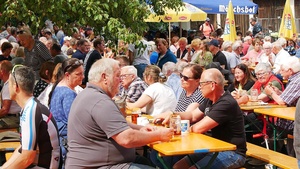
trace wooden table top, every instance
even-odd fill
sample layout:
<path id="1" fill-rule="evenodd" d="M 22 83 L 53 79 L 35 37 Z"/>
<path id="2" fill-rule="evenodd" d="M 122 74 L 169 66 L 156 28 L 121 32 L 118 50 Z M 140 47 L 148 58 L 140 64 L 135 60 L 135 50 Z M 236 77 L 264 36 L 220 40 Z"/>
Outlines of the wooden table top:
<path id="1" fill-rule="evenodd" d="M 296 107 L 287 107 L 283 108 L 277 108 L 261 109 L 254 109 L 254 113 L 255 112 L 262 114 L 267 115 L 274 117 L 277 117 L 289 120 L 295 120 L 295 115 Z"/>
<path id="2" fill-rule="evenodd" d="M 20 146 L 20 142 L 19 141 L 17 142 L 1 142 L 0 145 L 0 151 L 13 151 L 18 147 Z"/>
<path id="3" fill-rule="evenodd" d="M 213 152 L 226 151 L 231 150 L 235 150 L 236 146 L 232 144 L 219 140 L 203 134 L 189 133 L 185 134 L 176 136 L 168 142 L 157 142 L 149 144 L 148 146 L 154 149 L 160 153 L 160 155 L 164 156 L 181 155 L 198 153 Z"/>
<path id="4" fill-rule="evenodd" d="M 10 131 L 17 132 L 17 129 L 15 128 L 11 129 L 0 129 L 0 133 L 3 132 Z"/>
<path id="5" fill-rule="evenodd" d="M 241 104 L 240 106 L 241 110 L 246 111 L 253 111 L 255 109 L 263 109 L 278 108 L 282 108 L 287 107 L 286 105 L 270 104 L 271 103 L 266 104 L 262 104 L 259 102 L 249 102 L 246 104 Z"/>

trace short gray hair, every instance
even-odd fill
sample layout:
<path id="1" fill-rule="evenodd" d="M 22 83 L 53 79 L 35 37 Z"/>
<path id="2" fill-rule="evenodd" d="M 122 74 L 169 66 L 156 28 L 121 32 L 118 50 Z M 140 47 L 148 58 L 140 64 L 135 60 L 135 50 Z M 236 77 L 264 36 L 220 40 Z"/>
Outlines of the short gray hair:
<path id="1" fill-rule="evenodd" d="M 186 65 L 187 67 L 188 63 L 187 62 L 179 60 L 176 64 L 177 71 L 181 73 L 182 73 L 183 70 Z"/>
<path id="2" fill-rule="evenodd" d="M 286 57 L 286 58 L 282 60 L 282 64 L 281 65 L 284 70 L 292 69 L 293 72 L 296 73 L 300 71 L 300 62 L 299 58 L 295 57 L 296 56 L 292 56 L 290 57 Z"/>
<path id="3" fill-rule="evenodd" d="M 92 66 L 88 74 L 88 78 L 90 82 L 99 82 L 101 79 L 101 74 L 106 73 L 109 75 L 112 75 L 114 70 L 112 69 L 116 66 L 119 66 L 119 62 L 113 59 L 109 58 L 104 58 L 95 62 Z"/>
<path id="4" fill-rule="evenodd" d="M 222 48 L 225 52 L 229 47 L 232 47 L 233 43 L 232 41 L 225 41 L 224 43 L 223 41 Z"/>
<path id="5" fill-rule="evenodd" d="M 177 71 L 176 64 L 173 62 L 167 62 L 163 65 L 162 69 L 162 73 L 166 75 L 167 75 L 168 71 L 171 71 L 172 73 L 176 71 Z"/>
<path id="6" fill-rule="evenodd" d="M 271 65 L 268 63 L 263 63 L 261 62 L 257 64 L 255 68 L 255 73 L 256 73 L 262 70 L 264 71 L 271 72 L 272 70 Z"/>
<path id="7" fill-rule="evenodd" d="M 272 46 L 277 49 L 280 50 L 282 49 L 282 44 L 281 46 L 280 42 L 276 41 L 277 42 L 272 43 Z"/>
<path id="8" fill-rule="evenodd" d="M 244 41 L 249 41 L 247 40 L 253 39 L 249 36 L 246 36 L 244 39 Z"/>
<path id="9" fill-rule="evenodd" d="M 276 42 L 278 42 L 283 48 L 284 44 L 285 46 L 287 42 L 285 38 L 280 37 Z"/>
<path id="10" fill-rule="evenodd" d="M 263 47 L 264 48 L 272 48 L 273 47 L 272 43 L 268 42 L 264 42 Z"/>
<path id="11" fill-rule="evenodd" d="M 125 71 L 129 74 L 131 74 L 135 76 L 136 78 L 137 74 L 137 70 L 134 66 L 130 65 L 126 66 L 125 66 L 120 69 L 124 71 Z"/>
<path id="12" fill-rule="evenodd" d="M 14 72 L 11 73 L 11 78 L 9 78 L 18 85 L 24 92 L 28 94 L 32 94 L 34 89 L 35 83 L 35 75 L 34 71 L 30 68 L 26 66 L 18 66 L 14 68 Z"/>
<path id="13" fill-rule="evenodd" d="M 271 42 L 271 37 L 269 36 L 265 36 L 264 38 L 264 42 Z"/>
<path id="14" fill-rule="evenodd" d="M 238 46 L 239 48 L 242 44 L 242 41 L 238 40 L 236 41 L 232 44 L 232 50 L 234 51 L 238 49 Z"/>

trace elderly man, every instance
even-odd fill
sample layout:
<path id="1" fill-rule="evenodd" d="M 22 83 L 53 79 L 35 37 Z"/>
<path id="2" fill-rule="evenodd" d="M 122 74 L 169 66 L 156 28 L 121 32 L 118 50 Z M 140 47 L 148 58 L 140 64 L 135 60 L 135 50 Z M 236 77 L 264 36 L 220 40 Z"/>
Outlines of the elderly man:
<path id="1" fill-rule="evenodd" d="M 21 110 L 20 106 L 14 101 L 10 98 L 8 79 L 9 79 L 10 71 L 12 70 L 12 66 L 11 62 L 10 62 L 6 60 L 0 62 L 0 78 L 3 82 L 4 83 L 3 87 L 1 91 L 1 101 L 0 118 L 5 117 L 11 119 L 12 122 L 15 122 L 15 124 L 6 124 L 9 126 L 0 126 L 2 128 L 17 128 L 19 125 L 19 114 Z"/>
<path id="2" fill-rule="evenodd" d="M 283 49 L 283 48 L 280 42 L 275 42 L 271 45 L 273 46 L 272 48 L 272 52 L 276 55 L 274 64 L 273 66 L 275 67 L 273 71 L 275 74 L 279 74 L 280 66 L 283 61 L 287 58 L 290 57 L 289 53 Z"/>
<path id="3" fill-rule="evenodd" d="M 224 92 L 224 78 L 220 71 L 214 68 L 203 71 L 200 81 L 200 89 L 204 97 L 206 98 L 200 106 L 191 112 L 178 113 L 181 117 L 181 119 L 186 119 L 195 124 L 190 127 L 190 132 L 200 133 L 204 133 L 210 130 L 212 131 L 212 137 L 237 145 L 237 151 L 228 151 L 220 152 L 212 164 L 211 168 L 238 168 L 244 165 L 246 158 L 246 141 L 245 136 L 243 115 L 237 103 L 229 92 Z M 207 165 L 208 161 L 213 157 L 213 153 L 198 153 L 185 157 L 174 165 L 173 168 L 189 168 L 195 162 L 197 166 L 201 168 Z M 169 120 L 171 113 L 163 113 L 158 118 L 166 119 L 162 122 L 165 123 Z"/>
<path id="4" fill-rule="evenodd" d="M 20 43 L 24 48 L 25 57 L 24 64 L 25 65 L 31 68 L 35 71 L 35 75 L 38 80 L 39 78 L 39 73 L 42 63 L 53 59 L 52 58 L 50 52 L 45 45 L 41 42 L 37 40 L 34 40 L 30 30 L 29 28 L 24 28 L 23 30 L 19 30 L 18 33 L 18 38 Z"/>
<path id="5" fill-rule="evenodd" d="M 189 62 L 191 61 L 191 57 L 193 53 L 191 50 L 191 47 L 187 48 L 187 44 L 188 44 L 187 38 L 183 37 L 178 40 L 178 44 L 179 48 L 177 49 L 176 54 L 177 59 L 183 60 Z"/>
<path id="6" fill-rule="evenodd" d="M 148 86 L 146 83 L 137 76 L 137 69 L 133 66 L 125 66 L 121 68 L 121 73 L 120 77 L 121 81 L 121 85 L 123 86 L 121 93 L 121 97 L 126 96 L 126 101 L 133 103 L 137 101 Z"/>
<path id="7" fill-rule="evenodd" d="M 138 163 L 140 156 L 136 157 L 134 147 L 142 146 L 155 141 L 168 141 L 172 138 L 173 130 L 165 128 L 154 129 L 153 127 L 143 127 L 131 123 L 127 123 L 121 112 L 111 98 L 117 93 L 121 74 L 118 61 L 104 57 L 103 59 L 96 61 L 91 68 L 89 74 L 89 82 L 87 86 L 75 99 L 70 111 L 68 125 L 68 139 L 69 151 L 67 155 L 66 168 L 70 168 L 74 169 L 81 168 L 122 168 L 136 169 L 152 168 Z"/>
<path id="8" fill-rule="evenodd" d="M 251 36 L 247 36 L 244 38 L 244 42 L 242 46 L 243 46 L 242 51 L 243 55 L 245 56 L 247 53 L 249 48 L 252 44 L 252 37 Z"/>
<path id="9" fill-rule="evenodd" d="M 300 96 L 300 62 L 298 58 L 293 56 L 294 57 L 291 57 L 285 58 L 281 64 L 280 69 L 280 74 L 282 75 L 283 79 L 288 80 L 288 82 L 285 90 L 282 92 L 275 88 L 271 86 L 267 86 L 265 89 L 265 92 L 268 96 L 273 98 L 276 103 L 283 105 L 292 106 L 296 106 L 298 100 Z M 288 135 L 286 134 L 292 134 L 294 126 L 294 122 L 292 121 L 287 120 L 283 119 L 278 119 L 276 124 L 279 128 L 279 129 L 284 131 L 286 133 L 282 136 L 284 137 Z M 288 142 L 287 149 L 289 155 L 295 156 L 293 149 L 293 144 Z"/>
<path id="10" fill-rule="evenodd" d="M 21 143 L 20 147 L 16 149 L 11 157 L 1 168 L 58 168 L 60 159 L 60 149 L 59 144 L 58 131 L 56 123 L 52 115 L 47 108 L 38 101 L 33 97 L 33 91 L 35 82 L 34 73 L 29 67 L 23 66 L 15 66 L 12 71 L 9 78 L 9 90 L 11 99 L 16 101 L 22 108 L 20 120 Z"/>

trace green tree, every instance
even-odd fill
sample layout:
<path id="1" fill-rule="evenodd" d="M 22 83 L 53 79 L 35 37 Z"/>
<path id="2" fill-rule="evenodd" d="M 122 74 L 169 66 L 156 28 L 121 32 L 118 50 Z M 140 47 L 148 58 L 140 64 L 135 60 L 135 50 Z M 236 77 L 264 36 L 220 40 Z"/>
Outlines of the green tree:
<path id="1" fill-rule="evenodd" d="M 46 19 L 50 20 L 59 26 L 63 27 L 65 32 L 69 32 L 71 27 L 76 23 L 80 25 L 88 25 L 95 28 L 96 33 L 103 33 L 115 42 L 118 38 L 130 43 L 135 42 L 144 31 L 148 29 L 147 23 L 143 21 L 149 14 L 147 2 L 152 5 L 154 11 L 158 14 L 164 14 L 163 8 L 166 7 L 174 9 L 178 9 L 182 3 L 181 0 L 104 0 L 1 0 L 2 2 L 0 8 L 0 12 L 2 12 L 2 16 L 0 16 L 0 23 L 11 22 L 17 22 L 22 21 L 28 24 L 34 33 L 43 27 Z"/>

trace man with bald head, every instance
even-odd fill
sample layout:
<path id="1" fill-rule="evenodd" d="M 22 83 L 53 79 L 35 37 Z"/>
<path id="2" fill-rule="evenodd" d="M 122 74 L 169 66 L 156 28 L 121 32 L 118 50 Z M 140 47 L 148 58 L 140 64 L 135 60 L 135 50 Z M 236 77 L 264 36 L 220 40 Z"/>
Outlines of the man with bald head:
<path id="1" fill-rule="evenodd" d="M 204 71 L 201 76 L 200 81 L 200 89 L 205 99 L 203 103 L 196 109 L 190 112 L 184 112 L 178 113 L 183 120 L 190 120 L 190 124 L 194 124 L 190 127 L 190 132 L 199 133 L 205 133 L 210 130 L 211 130 L 212 137 L 237 145 L 237 149 L 234 151 L 228 151 L 220 152 L 212 164 L 211 168 L 238 168 L 243 166 L 245 162 L 246 144 L 243 115 L 237 103 L 228 91 L 224 91 L 224 78 L 221 72 L 218 69 L 212 68 Z M 212 157 L 214 153 L 196 153 L 185 157 L 176 163 L 172 168 L 187 168 L 194 167 L 201 168 L 207 165 L 209 161 Z M 156 117 L 164 119 L 163 123 L 166 123 L 169 119 L 171 113 L 165 113 Z"/>

